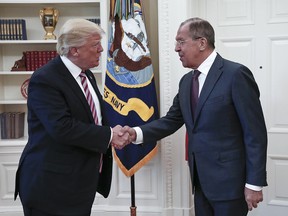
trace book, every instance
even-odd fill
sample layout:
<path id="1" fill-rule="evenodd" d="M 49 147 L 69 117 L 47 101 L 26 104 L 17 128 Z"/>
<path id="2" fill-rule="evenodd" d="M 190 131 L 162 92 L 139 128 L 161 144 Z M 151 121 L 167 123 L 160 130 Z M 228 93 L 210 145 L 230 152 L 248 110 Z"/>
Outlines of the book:
<path id="1" fill-rule="evenodd" d="M 7 29 L 8 23 L 7 25 L 7 20 L 3 20 L 3 40 L 8 40 Z"/>
<path id="2" fill-rule="evenodd" d="M 3 32 L 2 33 L 3 25 L 2 27 L 3 23 L 3 22 L 0 18 L 0 40 L 2 40 Z"/>
<path id="3" fill-rule="evenodd" d="M 1 139 L 13 139 L 20 138 L 24 136 L 24 132 L 25 116 L 25 112 L 4 112 L 0 114 L 1 133 Z"/>
<path id="4" fill-rule="evenodd" d="M 12 19 L 11 22 L 11 28 L 10 26 L 12 36 L 12 40 L 17 40 L 16 24 L 16 19 Z"/>
<path id="5" fill-rule="evenodd" d="M 22 29 L 21 24 L 19 19 L 17 19 L 15 23 L 16 27 L 17 36 L 17 40 L 21 40 L 22 36 Z"/>
<path id="6" fill-rule="evenodd" d="M 40 67 L 48 63 L 48 61 L 49 61 L 54 58 L 58 55 L 56 51 L 55 50 L 53 51 L 27 51 L 23 52 L 23 58 L 25 62 L 25 66 L 27 71 L 34 71 Z"/>
<path id="7" fill-rule="evenodd" d="M 5 113 L 1 113 L 0 115 L 0 119 L 1 133 L 1 139 L 6 139 L 6 130 L 5 123 L 6 125 Z"/>
<path id="8" fill-rule="evenodd" d="M 26 21 L 23 19 L 21 19 L 22 34 L 21 40 L 22 39 L 23 40 L 27 40 L 26 24 Z"/>
<path id="9" fill-rule="evenodd" d="M 12 19 L 9 19 L 8 22 L 8 39 L 10 40 L 14 40 L 13 25 Z"/>
<path id="10" fill-rule="evenodd" d="M 11 126 L 12 126 L 11 122 L 12 124 L 11 112 L 5 112 L 4 115 L 4 125 L 1 126 L 4 127 L 5 132 L 4 136 L 5 137 L 1 139 L 11 139 L 12 137 L 12 131 L 10 130 L 12 130 Z"/>
<path id="11" fill-rule="evenodd" d="M 14 118 L 14 137 L 12 138 L 20 138 L 24 136 L 24 130 L 25 116 L 25 112 L 16 112 Z"/>
<path id="12" fill-rule="evenodd" d="M 100 18 L 88 18 L 87 20 L 99 25 L 100 25 Z"/>
<path id="13" fill-rule="evenodd" d="M 30 51 L 31 55 L 30 53 L 31 57 L 30 61 L 31 63 L 31 70 L 34 71 L 38 68 L 39 62 L 38 55 L 38 51 Z"/>
<path id="14" fill-rule="evenodd" d="M 10 115 L 9 119 L 10 121 L 10 139 L 15 138 L 15 118 L 16 114 L 15 112 L 11 112 Z"/>
<path id="15" fill-rule="evenodd" d="M 29 51 L 25 51 L 27 52 L 23 52 L 25 62 L 25 66 L 27 71 L 32 71 L 31 62 L 31 52 Z"/>
<path id="16" fill-rule="evenodd" d="M 27 22 L 23 19 L 0 19 L 0 40 L 27 40 L 26 23 Z"/>

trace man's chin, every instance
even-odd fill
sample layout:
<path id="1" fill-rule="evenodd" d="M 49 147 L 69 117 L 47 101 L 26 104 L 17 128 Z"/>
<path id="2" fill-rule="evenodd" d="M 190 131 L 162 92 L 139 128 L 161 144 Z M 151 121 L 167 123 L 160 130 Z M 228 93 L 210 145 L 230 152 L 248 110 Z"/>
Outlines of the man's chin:
<path id="1" fill-rule="evenodd" d="M 187 67 L 188 67 L 186 63 L 184 62 L 182 62 L 182 66 L 186 68 Z"/>
<path id="2" fill-rule="evenodd" d="M 99 62 L 98 62 L 94 64 L 94 68 L 99 66 Z"/>

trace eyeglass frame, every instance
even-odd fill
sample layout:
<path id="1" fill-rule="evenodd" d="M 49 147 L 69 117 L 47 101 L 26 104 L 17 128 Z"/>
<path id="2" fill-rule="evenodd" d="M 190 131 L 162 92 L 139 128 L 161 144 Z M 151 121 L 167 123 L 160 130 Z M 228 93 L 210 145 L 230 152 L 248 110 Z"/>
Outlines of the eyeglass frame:
<path id="1" fill-rule="evenodd" d="M 176 40 L 175 43 L 175 47 L 179 46 L 182 47 L 183 45 L 187 40 L 188 39 L 184 40 Z M 204 37 L 201 36 L 197 37 L 191 39 L 193 40 L 197 40 L 202 38 Z"/>

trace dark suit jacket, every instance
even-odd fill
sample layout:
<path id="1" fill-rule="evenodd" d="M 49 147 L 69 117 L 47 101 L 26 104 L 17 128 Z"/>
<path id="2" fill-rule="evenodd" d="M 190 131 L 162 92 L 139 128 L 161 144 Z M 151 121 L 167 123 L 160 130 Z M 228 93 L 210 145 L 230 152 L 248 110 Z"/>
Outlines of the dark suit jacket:
<path id="1" fill-rule="evenodd" d="M 179 85 L 179 91 L 174 99 L 173 104 L 166 115 L 160 119 L 148 124 L 141 126 L 144 138 L 144 142 L 154 140 L 158 140 L 173 133 L 183 125 L 184 122 L 187 129 L 189 142 L 188 147 L 188 159 L 192 181 L 195 176 L 195 165 L 197 168 L 199 180 L 203 191 L 208 198 L 212 200 L 226 200 L 239 198 L 244 196 L 244 189 L 245 183 L 260 186 L 266 186 L 266 164 L 267 142 L 267 133 L 262 110 L 259 98 L 260 94 L 256 83 L 250 70 L 246 67 L 237 63 L 225 60 L 218 54 L 207 76 L 198 101 L 195 117 L 195 123 L 192 119 L 191 106 L 191 87 L 192 73 L 190 72 L 183 76 Z"/>
<path id="2" fill-rule="evenodd" d="M 109 126 L 96 126 L 91 113 L 90 108 L 84 95 L 78 84 L 63 63 L 60 57 L 56 58 L 43 67 L 34 72 L 29 82 L 28 95 L 28 142 L 21 156 L 16 176 L 16 182 L 15 199 L 19 193 L 22 203 L 27 206 L 47 211 L 51 214 L 60 213 L 70 215 L 81 215 L 90 212 L 95 196 L 96 190 L 106 198 L 110 192 L 112 169 L 112 160 L 111 147 L 108 148 L 111 134 L 111 130 Z M 102 106 L 102 97 L 96 85 L 96 81 L 91 71 L 87 71 L 87 76 L 95 90 Z M 101 174 L 99 174 L 99 165 L 101 152 L 104 154 L 104 162 Z M 103 123 L 105 124 L 105 114 L 102 108 Z"/>

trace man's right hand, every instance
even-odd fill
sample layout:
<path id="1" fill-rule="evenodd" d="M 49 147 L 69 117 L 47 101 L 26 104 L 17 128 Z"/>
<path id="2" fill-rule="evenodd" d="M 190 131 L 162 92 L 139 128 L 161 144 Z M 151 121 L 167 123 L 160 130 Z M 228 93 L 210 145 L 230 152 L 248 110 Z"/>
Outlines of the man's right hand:
<path id="1" fill-rule="evenodd" d="M 130 143 L 131 143 L 130 138 L 128 131 L 122 131 L 122 126 L 118 125 L 117 125 L 112 129 L 113 131 L 113 136 L 111 141 L 111 145 L 117 149 L 121 149 L 123 148 Z"/>

